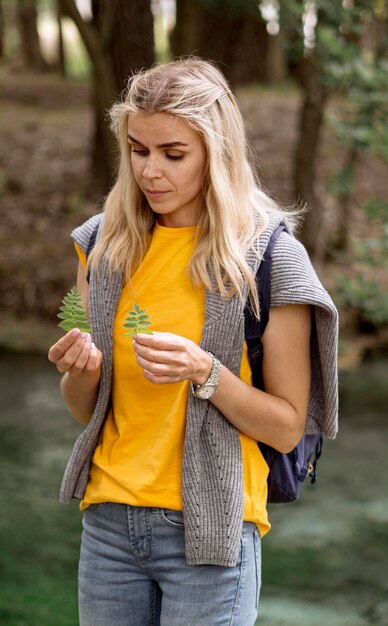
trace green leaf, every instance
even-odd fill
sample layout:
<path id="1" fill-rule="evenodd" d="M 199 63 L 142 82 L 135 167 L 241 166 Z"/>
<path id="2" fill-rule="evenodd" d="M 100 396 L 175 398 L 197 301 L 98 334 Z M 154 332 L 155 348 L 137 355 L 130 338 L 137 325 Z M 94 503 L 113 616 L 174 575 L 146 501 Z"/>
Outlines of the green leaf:
<path id="1" fill-rule="evenodd" d="M 146 309 L 140 309 L 138 304 L 134 303 L 133 310 L 128 312 L 126 317 L 124 321 L 123 327 L 131 330 L 122 334 L 125 336 L 133 336 L 138 333 L 153 334 L 151 330 L 148 328 L 151 324 L 149 316 L 147 313 Z"/>
<path id="2" fill-rule="evenodd" d="M 62 302 L 62 306 L 59 307 L 60 313 L 58 313 L 57 317 L 62 320 L 58 325 L 61 328 L 68 332 L 73 329 L 76 328 L 83 332 L 92 332 L 89 321 L 82 303 L 82 296 L 78 289 L 74 286 L 65 296 Z"/>

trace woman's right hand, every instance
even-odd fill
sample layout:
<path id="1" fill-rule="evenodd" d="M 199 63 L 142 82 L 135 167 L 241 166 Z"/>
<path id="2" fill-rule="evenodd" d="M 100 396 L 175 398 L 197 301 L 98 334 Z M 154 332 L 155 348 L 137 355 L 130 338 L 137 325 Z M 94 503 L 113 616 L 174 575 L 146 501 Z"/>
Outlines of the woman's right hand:
<path id="1" fill-rule="evenodd" d="M 91 335 L 88 333 L 83 333 L 78 329 L 73 329 L 60 339 L 49 349 L 48 356 L 49 361 L 55 364 L 59 372 L 64 374 L 67 373 L 73 377 L 84 377 L 90 375 L 94 376 L 99 372 L 102 359 L 102 354 L 91 340 Z"/>
<path id="2" fill-rule="evenodd" d="M 48 355 L 49 360 L 56 365 L 59 372 L 64 374 L 61 381 L 61 392 L 70 411 L 76 420 L 82 424 L 87 424 L 93 413 L 96 404 L 101 373 L 102 353 L 96 347 L 92 341 L 89 333 L 82 333 L 77 329 L 72 329 L 50 348 Z"/>

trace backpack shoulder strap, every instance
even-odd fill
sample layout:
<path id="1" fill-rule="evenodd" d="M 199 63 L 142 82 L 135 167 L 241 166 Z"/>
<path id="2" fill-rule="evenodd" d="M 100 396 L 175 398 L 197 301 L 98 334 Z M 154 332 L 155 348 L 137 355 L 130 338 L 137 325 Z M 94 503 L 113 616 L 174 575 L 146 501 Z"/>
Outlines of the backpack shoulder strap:
<path id="1" fill-rule="evenodd" d="M 281 224 L 274 230 L 271 236 L 256 275 L 256 284 L 258 288 L 260 308 L 260 327 L 261 335 L 263 335 L 269 320 L 269 315 L 271 300 L 271 282 L 272 256 L 275 245 L 281 232 L 286 231 L 285 225 Z"/>
<path id="2" fill-rule="evenodd" d="M 271 300 L 271 280 L 272 258 L 273 251 L 277 240 L 282 231 L 286 231 L 285 224 L 280 224 L 274 231 L 271 236 L 255 277 L 259 297 L 260 309 L 260 321 L 256 318 L 249 303 L 245 307 L 244 311 L 245 321 L 245 339 L 247 343 L 248 351 L 248 356 L 252 371 L 252 384 L 256 387 L 262 388 L 263 384 L 261 371 L 262 359 L 262 350 L 261 339 L 269 320 L 269 316 Z"/>
<path id="3" fill-rule="evenodd" d="M 99 226 L 99 224 L 97 224 L 92 233 L 89 240 L 86 252 L 86 262 L 95 244 L 98 230 Z M 88 271 L 87 274 L 87 280 L 89 283 L 90 275 L 90 271 Z"/>

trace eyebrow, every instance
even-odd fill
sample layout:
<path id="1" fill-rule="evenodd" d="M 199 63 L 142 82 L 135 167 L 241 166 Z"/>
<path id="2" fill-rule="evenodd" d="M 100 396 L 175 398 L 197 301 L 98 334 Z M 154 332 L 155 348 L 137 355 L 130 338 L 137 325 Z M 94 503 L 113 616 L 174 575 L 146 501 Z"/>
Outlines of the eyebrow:
<path id="1" fill-rule="evenodd" d="M 157 148 L 166 148 L 183 147 L 187 147 L 188 145 L 189 144 L 182 142 L 178 141 L 174 141 L 172 142 L 168 142 L 157 145 Z M 134 143 L 138 145 L 143 145 L 140 141 L 128 134 L 128 139 Z"/>

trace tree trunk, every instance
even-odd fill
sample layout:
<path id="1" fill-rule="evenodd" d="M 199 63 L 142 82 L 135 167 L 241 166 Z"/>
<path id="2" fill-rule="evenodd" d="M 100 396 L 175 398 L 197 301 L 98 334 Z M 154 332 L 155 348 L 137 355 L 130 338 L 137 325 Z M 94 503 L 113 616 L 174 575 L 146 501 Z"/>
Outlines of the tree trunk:
<path id="1" fill-rule="evenodd" d="M 197 18 L 198 2 L 195 0 L 176 0 L 176 20 L 174 28 L 170 36 L 170 48 L 173 57 L 181 56 L 195 52 L 196 47 L 198 22 Z"/>
<path id="2" fill-rule="evenodd" d="M 66 69 L 65 54 L 63 34 L 62 24 L 62 20 L 63 12 L 61 0 L 57 0 L 56 7 L 56 12 L 58 32 L 58 62 L 57 64 L 59 73 L 64 77 L 66 77 Z"/>
<path id="3" fill-rule="evenodd" d="M 92 177 L 97 181 L 99 192 L 107 192 L 114 171 L 117 148 L 116 143 L 105 119 L 106 113 L 111 106 L 114 99 L 115 91 L 109 59 L 105 57 L 99 35 L 93 26 L 82 19 L 74 0 L 62 0 L 62 6 L 65 13 L 72 18 L 78 29 L 90 57 L 93 68 L 94 82 L 94 89 L 93 100 L 96 122 L 99 132 L 99 145 L 102 155 L 102 161 L 104 168 L 103 173 L 97 172 L 102 178 L 95 177 L 92 164 Z"/>
<path id="4" fill-rule="evenodd" d="M 93 0 L 92 4 L 93 18 L 93 23 L 99 35 L 103 55 L 107 62 L 112 80 L 112 101 L 122 92 L 129 76 L 135 71 L 145 67 L 150 67 L 154 61 L 153 19 L 149 0 L 133 0 L 129 2 L 122 2 L 122 0 Z M 105 115 L 101 116 L 99 108 L 95 106 L 95 127 L 92 151 L 92 167 L 94 174 L 94 179 L 103 183 L 103 188 L 108 189 L 112 181 L 113 170 L 106 160 L 106 150 L 101 139 L 107 126 Z M 97 80 L 94 87 L 96 98 L 99 88 Z"/>
<path id="5" fill-rule="evenodd" d="M 39 36 L 37 26 L 37 13 L 36 0 L 18 0 L 17 11 L 21 48 L 25 66 L 34 71 L 42 71 L 48 67 L 41 54 L 40 47 Z"/>
<path id="6" fill-rule="evenodd" d="M 92 170 L 94 182 L 100 192 L 106 194 L 112 182 L 117 158 L 117 146 L 106 119 L 106 115 L 113 102 L 125 86 L 125 79 L 136 69 L 150 66 L 154 59 L 153 30 L 152 16 L 149 1 L 137 0 L 126 2 L 119 0 L 92 0 L 93 22 L 89 24 L 83 20 L 73 0 L 62 0 L 64 10 L 75 22 L 89 54 L 94 72 L 94 81 L 93 100 L 95 115 L 95 130 L 92 148 Z"/>
<path id="7" fill-rule="evenodd" d="M 209 58 L 219 64 L 226 77 L 234 86 L 251 82 L 262 82 L 267 81 L 267 71 L 266 64 L 269 36 L 260 15 L 258 8 L 253 10 L 236 3 L 234 10 L 227 7 L 219 0 L 211 6 L 192 0 L 177 0 L 177 22 L 171 37 L 171 48 L 174 55 L 185 55 L 194 53 L 204 58 Z"/>
<path id="8" fill-rule="evenodd" d="M 4 59 L 4 15 L 2 3 L 2 0 L 0 0 L 0 59 Z"/>
<path id="9" fill-rule="evenodd" d="M 294 160 L 294 192 L 297 200 L 307 204 L 310 209 L 306 216 L 301 238 L 307 249 L 314 259 L 318 261 L 322 258 L 324 250 L 323 207 L 316 193 L 316 161 L 319 144 L 320 131 L 323 123 L 324 109 L 328 94 L 328 90 L 322 80 L 320 68 L 316 57 L 311 57 L 308 64 L 309 69 L 304 88 L 304 98 L 300 113 L 298 138 Z"/>
<path id="10" fill-rule="evenodd" d="M 351 189 L 353 180 L 354 180 L 358 156 L 358 149 L 355 146 L 348 151 L 343 169 L 348 179 L 347 190 L 338 197 L 338 224 L 337 235 L 335 243 L 335 249 L 346 252 L 349 247 L 349 235 L 352 215 L 351 206 L 352 196 Z"/>
<path id="11" fill-rule="evenodd" d="M 266 69 L 267 81 L 271 84 L 277 84 L 286 80 L 288 76 L 288 70 L 286 54 L 282 46 L 282 35 L 280 34 L 268 36 L 268 41 L 267 60 Z"/>

